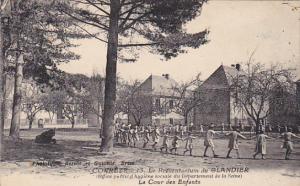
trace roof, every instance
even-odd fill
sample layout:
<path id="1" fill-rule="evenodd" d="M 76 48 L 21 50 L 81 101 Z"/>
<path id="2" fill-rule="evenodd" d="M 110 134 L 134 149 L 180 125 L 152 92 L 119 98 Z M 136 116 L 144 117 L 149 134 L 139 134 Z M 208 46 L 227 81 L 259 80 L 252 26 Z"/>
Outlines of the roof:
<path id="1" fill-rule="evenodd" d="M 140 85 L 139 89 L 140 89 L 143 91 L 151 93 L 151 95 L 164 96 L 174 96 L 174 92 L 172 91 L 173 87 L 178 85 L 178 83 L 173 79 L 169 77 L 169 78 L 164 77 L 164 76 L 151 75 Z"/>
<path id="2" fill-rule="evenodd" d="M 237 77 L 239 75 L 246 75 L 246 73 L 242 70 L 238 70 L 234 67 L 223 66 L 224 71 L 227 79 L 228 84 L 231 85 L 232 83 L 232 79 Z"/>
<path id="3" fill-rule="evenodd" d="M 241 70 L 238 70 L 234 67 L 232 67 L 221 65 L 218 69 L 213 72 L 203 83 L 199 88 L 200 89 L 224 89 L 229 88 L 232 83 L 232 79 L 236 77 L 240 74 L 245 74 L 245 72 Z"/>

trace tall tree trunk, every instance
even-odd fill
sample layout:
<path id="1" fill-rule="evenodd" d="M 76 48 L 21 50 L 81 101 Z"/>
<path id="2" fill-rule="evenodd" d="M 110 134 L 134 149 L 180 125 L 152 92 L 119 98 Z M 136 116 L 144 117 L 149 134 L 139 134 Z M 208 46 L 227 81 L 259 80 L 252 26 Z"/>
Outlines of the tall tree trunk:
<path id="1" fill-rule="evenodd" d="M 23 77 L 23 63 L 24 63 L 23 59 L 23 55 L 21 52 L 17 57 L 16 69 L 15 76 L 14 91 L 13 102 L 12 115 L 10 131 L 9 137 L 10 136 L 14 138 L 19 138 L 20 121 L 21 109 L 21 102 L 22 92 L 21 88 Z"/>
<path id="2" fill-rule="evenodd" d="M 34 120 L 34 118 L 28 118 L 29 124 L 29 129 L 32 129 L 32 125 Z"/>
<path id="3" fill-rule="evenodd" d="M 0 113 L 1 113 L 1 118 L 3 125 L 1 125 L 1 128 L 3 132 L 4 130 L 5 121 L 7 117 L 8 102 L 7 104 L 8 95 L 8 91 L 6 87 L 7 85 L 7 75 L 4 71 L 3 73 L 2 81 L 3 85 L 2 83 L 2 89 L 3 93 L 2 91 L 3 96 L 2 109 Z M 4 68 L 5 70 L 6 63 L 4 58 Z"/>
<path id="4" fill-rule="evenodd" d="M 54 116 L 54 113 L 52 116 L 52 112 L 48 111 L 48 115 L 50 120 L 50 124 L 52 124 Z"/>
<path id="5" fill-rule="evenodd" d="M 6 92 L 4 95 L 4 88 L 6 88 L 3 83 L 7 80 L 4 77 L 5 56 L 4 54 L 5 52 L 4 45 L 4 33 L 3 26 L 4 28 L 3 20 L 4 22 L 3 17 L 5 17 L 9 18 L 11 15 L 12 4 L 14 1 L 12 0 L 10 1 L 1 1 L 0 4 L 0 162 L 2 159 L 2 155 L 4 147 L 3 146 L 4 127 L 6 104 L 5 97 L 6 99 Z"/>
<path id="6" fill-rule="evenodd" d="M 184 116 L 184 125 L 187 126 L 188 126 L 188 113 L 185 113 Z"/>
<path id="7" fill-rule="evenodd" d="M 73 119 L 71 119 L 71 128 L 73 129 L 75 124 L 75 120 Z"/>
<path id="8" fill-rule="evenodd" d="M 256 128 L 255 132 L 256 130 L 256 135 L 259 134 L 260 130 L 261 130 L 260 127 L 260 120 L 258 119 L 256 120 L 255 121 Z"/>
<path id="9" fill-rule="evenodd" d="M 3 83 L 4 82 L 3 75 L 4 61 L 3 48 L 3 44 L 2 19 L 2 12 L 0 12 L 0 161 L 2 160 L 3 146 L 3 144 L 4 120 L 3 116 L 5 116 L 1 113 L 3 113 L 3 95 L 4 97 L 3 90 L 4 90 Z M 1 6 L 3 5 L 1 4 L 0 4 Z"/>
<path id="10" fill-rule="evenodd" d="M 116 76 L 117 66 L 118 44 L 118 25 L 120 5 L 120 0 L 111 0 L 110 9 L 110 19 L 108 37 L 107 60 L 106 68 L 105 91 L 104 110 L 103 125 L 103 129 L 102 133 L 103 133 L 101 144 L 101 152 L 113 152 L 113 143 L 114 127 L 113 125 L 116 96 Z"/>

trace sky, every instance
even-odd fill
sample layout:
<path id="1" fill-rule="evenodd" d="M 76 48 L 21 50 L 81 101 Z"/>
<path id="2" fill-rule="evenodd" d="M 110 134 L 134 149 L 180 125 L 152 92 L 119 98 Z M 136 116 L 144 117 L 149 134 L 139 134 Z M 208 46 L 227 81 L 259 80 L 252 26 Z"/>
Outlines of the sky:
<path id="1" fill-rule="evenodd" d="M 267 66 L 271 64 L 280 64 L 285 67 L 294 68 L 296 77 L 300 79 L 300 1 L 289 1 L 287 5 L 282 1 L 226 1 L 216 0 L 210 1 L 204 5 L 200 16 L 189 23 L 185 26 L 188 32 L 194 32 L 201 31 L 207 28 L 210 32 L 208 38 L 210 42 L 196 49 L 191 49 L 185 54 L 181 54 L 176 58 L 166 61 L 161 56 L 149 53 L 145 48 L 139 52 L 139 57 L 135 63 L 119 63 L 117 71 L 120 76 L 127 80 L 144 80 L 150 75 L 161 75 L 167 73 L 173 78 L 179 82 L 189 81 L 199 73 L 201 73 L 201 78 L 204 80 L 222 64 L 229 66 L 232 64 L 242 63 L 248 60 L 252 52 L 255 51 L 252 61 L 263 63 Z M 80 73 L 90 75 L 95 72 L 104 75 L 105 71 L 106 57 L 106 45 L 95 39 L 77 41 L 80 46 L 73 50 L 82 56 L 80 60 L 61 65 L 60 68 L 71 73 Z"/>

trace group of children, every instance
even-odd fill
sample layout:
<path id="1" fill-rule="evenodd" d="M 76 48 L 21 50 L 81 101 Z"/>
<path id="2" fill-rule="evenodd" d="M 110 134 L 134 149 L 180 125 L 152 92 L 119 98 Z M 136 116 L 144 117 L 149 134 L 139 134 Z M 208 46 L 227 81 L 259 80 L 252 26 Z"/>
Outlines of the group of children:
<path id="1" fill-rule="evenodd" d="M 294 149 L 293 146 L 292 137 L 300 139 L 300 137 L 292 133 L 292 128 L 287 128 L 287 130 L 281 134 L 278 138 L 283 138 L 283 143 L 282 148 L 286 149 L 285 158 L 287 160 L 289 160 L 291 154 Z M 267 146 L 266 139 L 272 139 L 272 137 L 267 136 L 269 135 L 264 134 L 264 131 L 259 131 L 259 133 L 256 138 L 256 146 L 255 153 L 253 156 L 254 160 L 258 154 L 261 154 L 263 160 L 265 158 Z"/>
<path id="2" fill-rule="evenodd" d="M 199 138 L 204 137 L 204 145 L 205 147 L 203 156 L 208 158 L 207 151 L 210 147 L 214 158 L 219 156 L 215 153 L 214 136 L 217 135 L 228 137 L 229 140 L 228 145 L 228 150 L 226 158 L 231 158 L 230 153 L 235 149 L 238 158 L 240 158 L 239 151 L 239 147 L 238 142 L 239 138 L 244 139 L 249 139 L 256 138 L 256 142 L 255 153 L 253 156 L 254 160 L 258 154 L 261 154 L 263 160 L 265 159 L 266 151 L 267 146 L 266 139 L 273 138 L 265 134 L 262 130 L 258 131 L 257 135 L 250 138 L 246 137 L 240 133 L 239 128 L 235 127 L 232 131 L 224 132 L 225 131 L 219 132 L 214 131 L 214 126 L 215 125 L 211 124 L 206 132 L 201 132 L 197 135 L 193 134 L 189 131 L 181 127 L 166 128 L 166 127 L 159 128 L 156 126 L 141 126 L 141 127 L 122 124 L 124 125 L 116 125 L 115 136 L 117 142 L 126 144 L 130 146 L 136 147 L 137 142 L 142 138 L 143 144 L 142 148 L 146 148 L 148 144 L 152 141 L 151 145 L 153 150 L 156 150 L 160 139 L 163 141 L 159 149 L 161 152 L 165 151 L 165 153 L 177 154 L 177 150 L 179 146 L 179 141 L 183 141 L 185 145 L 183 153 L 184 156 L 188 151 L 190 156 L 192 156 L 193 148 L 193 142 L 197 137 Z M 282 147 L 286 149 L 285 158 L 287 161 L 293 149 L 292 137 L 299 138 L 300 140 L 300 137 L 292 133 L 292 129 L 288 127 L 288 131 L 282 133 L 278 138 L 283 138 L 284 140 Z"/>

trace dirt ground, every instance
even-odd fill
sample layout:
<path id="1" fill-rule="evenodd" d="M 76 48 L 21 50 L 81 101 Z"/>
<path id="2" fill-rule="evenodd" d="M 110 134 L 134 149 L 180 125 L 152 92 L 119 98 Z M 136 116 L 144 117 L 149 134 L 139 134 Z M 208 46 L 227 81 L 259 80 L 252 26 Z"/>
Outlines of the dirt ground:
<path id="1" fill-rule="evenodd" d="M 232 152 L 232 159 L 226 159 L 228 140 L 222 137 L 215 139 L 216 153 L 221 156 L 219 158 L 203 157 L 203 138 L 195 139 L 194 146 L 193 156 L 183 156 L 183 142 L 178 150 L 178 155 L 161 153 L 160 151 L 152 151 L 150 144 L 145 149 L 141 148 L 142 142 L 138 143 L 136 148 L 128 147 L 123 144 L 116 144 L 114 148 L 114 153 L 109 155 L 100 154 L 97 150 L 100 144 L 98 132 L 90 130 L 82 131 L 56 131 L 57 144 L 42 145 L 34 143 L 34 137 L 43 131 L 40 130 L 34 130 L 30 131 L 21 131 L 21 141 L 14 142 L 5 136 L 5 152 L 3 155 L 4 161 L 0 163 L 0 186 L 40 185 L 47 186 L 63 186 L 67 185 L 78 186 L 121 185 L 139 186 L 142 185 L 163 185 L 170 186 L 168 179 L 162 178 L 157 179 L 120 177 L 116 179 L 108 176 L 115 176 L 116 174 L 104 171 L 128 169 L 137 172 L 122 174 L 128 176 L 177 175 L 172 173 L 157 173 L 159 169 L 201 170 L 206 169 L 210 171 L 205 175 L 211 174 L 215 170 L 225 168 L 239 168 L 250 170 L 246 173 L 226 173 L 227 179 L 216 178 L 198 179 L 196 185 L 220 185 L 224 186 L 247 185 L 283 185 L 284 182 L 288 185 L 298 185 L 300 180 L 300 145 L 299 141 L 295 141 L 294 145 L 295 149 L 290 160 L 284 160 L 284 150 L 280 148 L 282 144 L 282 139 L 272 139 L 268 141 L 267 148 L 267 159 L 262 160 L 259 155 L 255 161 L 252 157 L 255 146 L 255 140 L 240 140 L 240 153 L 241 159 L 236 159 L 236 153 Z M 196 184 L 184 184 L 178 179 L 173 177 L 174 185 L 187 186 Z M 215 175 L 223 176 L 223 173 L 216 173 Z M 155 173 L 150 173 L 150 170 L 155 170 Z M 212 156 L 211 150 L 207 155 Z M 186 181 L 190 181 L 194 179 L 186 179 Z M 180 174 L 182 177 L 185 173 Z"/>
<path id="2" fill-rule="evenodd" d="M 265 160 L 260 159 L 260 154 L 255 161 L 252 157 L 255 146 L 255 140 L 240 140 L 240 153 L 241 159 L 236 159 L 236 153 L 232 152 L 232 159 L 226 159 L 227 148 L 228 140 L 223 138 L 215 139 L 216 153 L 221 156 L 218 158 L 202 158 L 204 149 L 203 144 L 203 138 L 195 140 L 194 145 L 193 156 L 186 155 L 182 155 L 184 145 L 183 142 L 178 150 L 178 155 L 161 153 L 159 150 L 155 151 L 151 150 L 150 144 L 146 149 L 141 149 L 142 143 L 140 141 L 136 148 L 128 147 L 122 144 L 116 144 L 112 155 L 102 155 L 95 150 L 99 145 L 98 132 L 89 130 L 85 131 L 56 131 L 57 144 L 42 145 L 34 143 L 34 137 L 42 131 L 40 130 L 34 130 L 32 131 L 21 131 L 21 140 L 17 142 L 13 142 L 6 137 L 5 144 L 5 152 L 3 156 L 5 160 L 1 163 L 0 174 L 8 176 L 15 173 L 36 174 L 45 173 L 53 175 L 62 176 L 74 175 L 71 173 L 76 173 L 82 175 L 93 173 L 92 166 L 86 166 L 85 162 L 90 162 L 95 165 L 95 162 L 112 162 L 116 161 L 118 165 L 122 164 L 123 167 L 129 167 L 134 169 L 143 167 L 144 168 L 192 168 L 233 167 L 247 167 L 251 170 L 270 170 L 285 169 L 290 177 L 300 178 L 300 141 L 295 141 L 294 145 L 295 149 L 290 160 L 284 160 L 284 149 L 281 148 L 282 143 L 282 139 L 272 139 L 268 141 L 267 148 L 268 153 Z M 39 163 L 46 163 L 48 165 L 36 165 Z M 212 156 L 211 151 L 209 150 L 207 155 Z M 96 148 L 94 149 L 84 149 L 83 147 Z"/>

